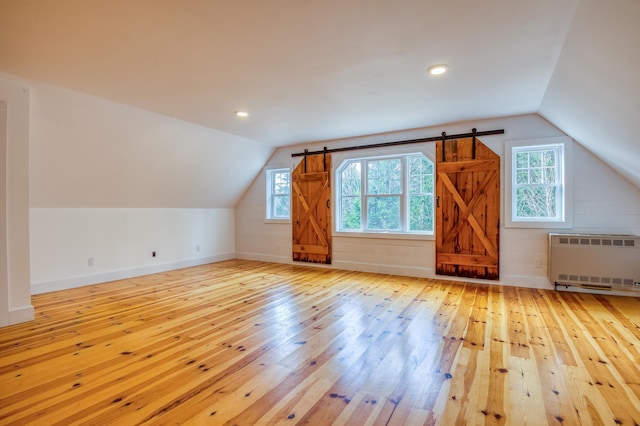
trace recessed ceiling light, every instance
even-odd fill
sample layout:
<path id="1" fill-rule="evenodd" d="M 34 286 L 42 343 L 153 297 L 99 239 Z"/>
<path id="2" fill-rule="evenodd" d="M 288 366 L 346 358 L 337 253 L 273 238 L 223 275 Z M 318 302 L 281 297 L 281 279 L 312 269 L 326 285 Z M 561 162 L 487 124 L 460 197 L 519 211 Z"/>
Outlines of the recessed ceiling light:
<path id="1" fill-rule="evenodd" d="M 447 65 L 443 64 L 437 64 L 439 65 L 434 65 L 428 68 L 428 72 L 432 75 L 439 75 L 443 74 L 447 71 L 448 67 Z"/>
<path id="2" fill-rule="evenodd" d="M 239 110 L 240 111 L 235 111 L 235 115 L 239 117 L 248 117 L 249 115 L 249 113 L 248 112 Z"/>

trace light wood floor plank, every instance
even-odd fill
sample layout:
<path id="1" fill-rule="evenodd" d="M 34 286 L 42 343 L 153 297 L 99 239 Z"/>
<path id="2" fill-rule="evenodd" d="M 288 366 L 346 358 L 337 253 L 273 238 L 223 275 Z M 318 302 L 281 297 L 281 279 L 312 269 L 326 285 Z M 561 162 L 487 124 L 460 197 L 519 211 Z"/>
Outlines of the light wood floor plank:
<path id="1" fill-rule="evenodd" d="M 451 425 L 455 424 L 558 425 L 640 424 L 640 299 L 463 283 L 239 260 L 233 260 L 131 279 L 33 296 L 36 320 L 0 329 L 0 425 L 50 424 L 168 424 Z"/>

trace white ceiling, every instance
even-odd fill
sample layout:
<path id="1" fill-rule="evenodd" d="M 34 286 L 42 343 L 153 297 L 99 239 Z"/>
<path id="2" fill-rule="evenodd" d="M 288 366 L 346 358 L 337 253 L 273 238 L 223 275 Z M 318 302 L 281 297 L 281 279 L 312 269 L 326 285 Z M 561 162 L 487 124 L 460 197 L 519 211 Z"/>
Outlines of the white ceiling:
<path id="1" fill-rule="evenodd" d="M 631 132 L 640 119 L 640 84 L 639 80 L 640 4 L 637 0 L 489 0 L 348 0 L 111 0 L 0 0 L 0 71 L 57 85 L 177 118 L 275 146 L 429 126 L 452 122 L 537 112 L 561 128 L 615 167 L 620 159 L 640 161 L 640 149 Z M 633 66 L 607 79 L 604 68 L 584 68 L 599 57 Z M 440 77 L 427 76 L 425 69 L 436 62 L 449 64 L 450 72 Z M 640 172 L 626 163 L 618 169 L 640 188 Z M 614 140 L 592 140 L 613 125 L 622 127 Z M 241 108 L 250 112 L 250 118 L 240 120 L 232 114 Z"/>

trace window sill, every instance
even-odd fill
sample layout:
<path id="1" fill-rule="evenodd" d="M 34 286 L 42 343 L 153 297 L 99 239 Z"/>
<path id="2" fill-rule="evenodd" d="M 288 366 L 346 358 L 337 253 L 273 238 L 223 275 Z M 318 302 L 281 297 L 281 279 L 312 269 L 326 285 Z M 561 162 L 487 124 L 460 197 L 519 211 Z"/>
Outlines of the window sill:
<path id="1" fill-rule="evenodd" d="M 414 234 L 404 233 L 382 232 L 335 232 L 331 235 L 334 237 L 359 238 L 387 239 L 406 240 L 435 240 L 435 235 L 431 234 Z"/>
<path id="2" fill-rule="evenodd" d="M 290 224 L 292 223 L 291 219 L 264 219 L 264 223 L 267 224 Z"/>
<path id="3" fill-rule="evenodd" d="M 526 228 L 549 229 L 572 229 L 572 222 L 567 220 L 563 221 L 530 221 L 522 220 L 516 221 L 507 219 L 505 222 L 505 228 Z"/>

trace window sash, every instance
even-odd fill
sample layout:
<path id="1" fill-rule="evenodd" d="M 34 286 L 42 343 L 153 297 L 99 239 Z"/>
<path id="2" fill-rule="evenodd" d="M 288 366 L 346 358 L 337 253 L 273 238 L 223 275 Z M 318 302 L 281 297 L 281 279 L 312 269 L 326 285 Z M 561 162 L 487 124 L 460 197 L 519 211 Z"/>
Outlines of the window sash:
<path id="1" fill-rule="evenodd" d="M 290 219 L 291 214 L 290 211 L 290 199 L 289 194 L 274 194 L 272 204 L 273 206 L 271 218 L 278 219 Z"/>

